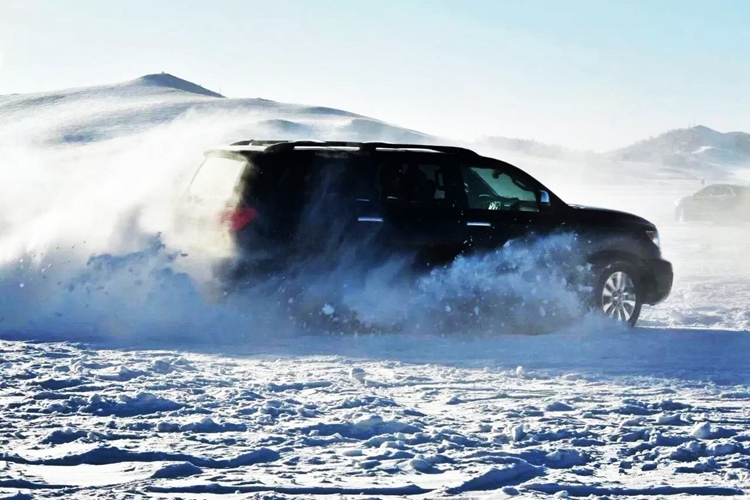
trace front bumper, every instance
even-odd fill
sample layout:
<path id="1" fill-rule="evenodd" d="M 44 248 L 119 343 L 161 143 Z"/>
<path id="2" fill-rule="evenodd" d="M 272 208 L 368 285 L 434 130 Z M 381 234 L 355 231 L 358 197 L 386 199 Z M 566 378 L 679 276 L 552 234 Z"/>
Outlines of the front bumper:
<path id="1" fill-rule="evenodd" d="M 654 305 L 666 299 L 671 291 L 674 276 L 672 264 L 668 261 L 660 259 L 650 259 L 645 262 L 647 275 L 647 282 L 651 285 L 646 287 L 644 300 L 645 304 Z"/>

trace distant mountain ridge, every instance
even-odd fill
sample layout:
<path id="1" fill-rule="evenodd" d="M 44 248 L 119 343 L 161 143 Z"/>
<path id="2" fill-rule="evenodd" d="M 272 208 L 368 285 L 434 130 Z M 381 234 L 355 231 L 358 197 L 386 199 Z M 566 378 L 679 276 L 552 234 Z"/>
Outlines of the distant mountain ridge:
<path id="1" fill-rule="evenodd" d="M 621 161 L 632 161 L 654 163 L 660 163 L 673 166 L 693 166 L 697 164 L 706 164 L 735 165 L 750 164 L 750 134 L 743 132 L 733 132 L 723 133 L 702 125 L 692 127 L 672 130 L 662 134 L 604 154 L 606 158 Z"/>
<path id="2" fill-rule="evenodd" d="M 512 138 L 499 136 L 485 136 L 475 142 L 479 145 L 502 150 L 515 152 L 537 157 L 554 159 L 561 158 L 574 158 L 594 154 L 591 152 L 586 152 L 569 148 L 559 145 L 545 143 L 531 139 Z"/>
<path id="3" fill-rule="evenodd" d="M 135 80 L 134 83 L 169 88 L 206 96 L 221 98 L 225 98 L 225 96 L 188 81 L 167 73 L 163 72 L 159 74 L 151 74 L 143 76 Z"/>
<path id="4" fill-rule="evenodd" d="M 146 75 L 126 82 L 43 92 L 0 96 L 0 142 L 16 142 L 21 138 L 30 144 L 56 147 L 68 144 L 94 143 L 144 132 L 182 118 L 192 121 L 201 120 L 212 123 L 206 134 L 222 133 L 216 140 L 229 141 L 251 138 L 282 139 L 317 139 L 422 143 L 445 142 L 433 136 L 347 111 L 323 106 L 279 102 L 260 98 L 230 98 L 168 73 Z"/>
<path id="5" fill-rule="evenodd" d="M 692 168 L 750 166 L 750 134 L 743 132 L 722 133 L 702 125 L 669 131 L 616 150 L 600 154 L 527 139 L 492 136 L 481 137 L 475 141 L 460 143 L 347 111 L 323 106 L 286 103 L 260 98 L 228 98 L 219 93 L 165 72 L 145 75 L 127 82 L 54 91 L 0 96 L 0 128 L 16 131 L 26 129 L 35 143 L 56 144 L 94 142 L 146 130 L 155 126 L 168 123 L 189 112 L 219 116 L 233 123 L 226 126 L 229 139 L 242 139 L 251 136 L 278 139 L 323 139 L 417 143 L 444 143 L 511 152 L 533 157 L 597 163 L 603 161 L 625 161 L 660 164 L 677 169 Z"/>

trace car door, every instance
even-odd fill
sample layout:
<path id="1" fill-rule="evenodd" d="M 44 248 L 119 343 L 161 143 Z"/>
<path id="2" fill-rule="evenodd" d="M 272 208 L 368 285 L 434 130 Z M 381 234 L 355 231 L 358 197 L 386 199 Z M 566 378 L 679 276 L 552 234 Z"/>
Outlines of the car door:
<path id="1" fill-rule="evenodd" d="M 465 220 L 467 239 L 467 251 L 482 251 L 501 247 L 511 240 L 531 236 L 544 236 L 562 227 L 559 211 L 554 210 L 556 205 L 545 188 L 533 178 L 519 169 L 505 163 L 491 160 L 465 161 L 460 162 L 460 170 L 465 198 Z"/>
<path id="2" fill-rule="evenodd" d="M 692 213 L 699 219 L 704 219 L 713 217 L 717 210 L 717 203 L 720 192 L 719 186 L 707 186 L 693 195 L 692 202 Z"/>
<path id="3" fill-rule="evenodd" d="M 299 195 L 300 206 L 295 238 L 299 247 L 298 251 L 308 254 L 324 252 L 334 256 L 351 247 L 366 246 L 371 238 L 381 229 L 383 219 L 377 201 L 376 176 L 375 165 L 369 155 L 338 151 L 294 152 L 299 158 L 303 158 L 304 172 L 300 177 L 304 180 L 304 188 Z"/>
<path id="4" fill-rule="evenodd" d="M 733 189 L 729 186 L 720 186 L 714 197 L 714 204 L 715 215 L 729 215 L 734 211 L 737 203 L 737 198 Z"/>
<path id="5" fill-rule="evenodd" d="M 390 249 L 411 255 L 418 266 L 432 267 L 448 264 L 462 252 L 465 236 L 462 208 L 461 181 L 458 166 L 446 160 L 445 155 L 436 153 L 381 152 L 378 158 L 378 182 L 381 211 L 385 227 L 384 242 Z"/>

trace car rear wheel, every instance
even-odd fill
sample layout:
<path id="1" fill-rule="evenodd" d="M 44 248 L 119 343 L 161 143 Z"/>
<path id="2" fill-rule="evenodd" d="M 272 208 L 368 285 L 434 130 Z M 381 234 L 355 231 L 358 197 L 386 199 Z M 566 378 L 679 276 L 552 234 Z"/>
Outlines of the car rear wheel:
<path id="1" fill-rule="evenodd" d="M 609 318 L 634 326 L 639 318 L 642 306 L 642 291 L 640 287 L 640 280 L 636 268 L 627 262 L 621 261 L 612 263 L 603 267 L 598 274 L 597 283 L 594 291 L 596 308 Z"/>

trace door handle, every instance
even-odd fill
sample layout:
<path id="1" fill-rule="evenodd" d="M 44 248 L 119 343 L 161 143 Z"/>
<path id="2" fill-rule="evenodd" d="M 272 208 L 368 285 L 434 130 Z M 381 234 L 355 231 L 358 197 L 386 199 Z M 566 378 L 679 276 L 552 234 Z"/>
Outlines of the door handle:
<path id="1" fill-rule="evenodd" d="M 472 227 L 491 227 L 492 225 L 490 222 L 470 221 L 466 223 L 467 226 Z"/>
<path id="2" fill-rule="evenodd" d="M 357 218 L 358 222 L 371 222 L 380 223 L 384 222 L 382 217 L 374 217 L 362 216 Z"/>

